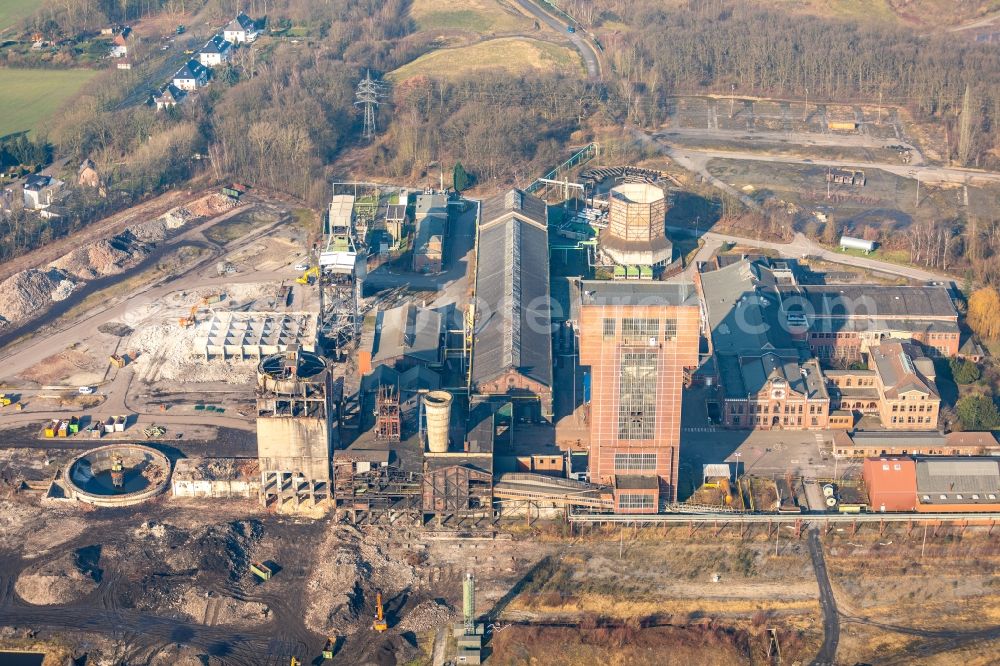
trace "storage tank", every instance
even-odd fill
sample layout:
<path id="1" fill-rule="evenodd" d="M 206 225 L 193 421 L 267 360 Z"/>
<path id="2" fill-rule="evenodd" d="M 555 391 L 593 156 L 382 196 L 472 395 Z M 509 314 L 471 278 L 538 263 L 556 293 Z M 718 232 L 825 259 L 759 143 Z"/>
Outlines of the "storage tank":
<path id="1" fill-rule="evenodd" d="M 832 508 L 837 505 L 837 501 L 835 497 L 830 496 L 826 498 L 825 502 L 828 507 Z"/>
<path id="2" fill-rule="evenodd" d="M 867 253 L 873 252 L 877 245 L 874 241 L 870 241 L 845 235 L 840 238 L 840 247 L 843 249 L 854 249 L 863 251 Z"/>
<path id="3" fill-rule="evenodd" d="M 826 497 L 833 497 L 835 490 L 833 484 L 825 484 L 822 488 L 823 495 Z"/>
<path id="4" fill-rule="evenodd" d="M 447 453 L 449 442 L 449 429 L 451 406 L 453 398 L 451 394 L 445 391 L 431 391 L 423 395 L 423 403 L 426 422 L 426 432 L 429 451 L 433 453 Z"/>

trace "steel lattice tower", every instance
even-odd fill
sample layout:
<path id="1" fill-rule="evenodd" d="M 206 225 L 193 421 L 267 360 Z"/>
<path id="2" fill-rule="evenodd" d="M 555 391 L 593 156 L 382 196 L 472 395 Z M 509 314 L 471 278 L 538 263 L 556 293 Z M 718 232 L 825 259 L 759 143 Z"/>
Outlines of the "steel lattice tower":
<path id="1" fill-rule="evenodd" d="M 376 108 L 379 104 L 379 97 L 383 94 L 382 85 L 371 78 L 370 69 L 366 74 L 365 78 L 360 81 L 357 87 L 355 106 L 362 106 L 364 110 L 364 123 L 363 136 L 367 139 L 373 138 L 376 130 L 375 113 Z"/>

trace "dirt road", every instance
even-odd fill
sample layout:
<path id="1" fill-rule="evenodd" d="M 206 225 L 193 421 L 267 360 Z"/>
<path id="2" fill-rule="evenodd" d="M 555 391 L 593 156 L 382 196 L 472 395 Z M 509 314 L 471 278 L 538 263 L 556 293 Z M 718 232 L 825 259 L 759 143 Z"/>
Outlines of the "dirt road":
<path id="1" fill-rule="evenodd" d="M 835 666 L 835 660 L 840 634 L 840 621 L 834 596 L 824 558 L 818 529 L 814 528 L 809 530 L 808 541 L 808 547 L 819 587 L 820 603 L 823 613 L 824 640 L 819 652 L 813 660 L 810 666 Z"/>

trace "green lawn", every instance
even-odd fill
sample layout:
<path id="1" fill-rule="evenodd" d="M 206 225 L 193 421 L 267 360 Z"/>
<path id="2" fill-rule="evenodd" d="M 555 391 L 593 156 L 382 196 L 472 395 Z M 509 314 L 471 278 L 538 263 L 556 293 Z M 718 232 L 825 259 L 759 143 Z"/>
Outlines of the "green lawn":
<path id="1" fill-rule="evenodd" d="M 390 73 L 387 78 L 397 82 L 416 76 L 423 76 L 444 78 L 469 76 L 488 69 L 502 68 L 513 74 L 522 74 L 532 70 L 545 71 L 561 71 L 568 74 L 581 74 L 583 70 L 578 54 L 567 47 L 533 39 L 516 37 L 493 39 L 468 46 L 434 51 L 426 54 Z"/>
<path id="2" fill-rule="evenodd" d="M 42 122 L 54 114 L 62 105 L 82 88 L 84 84 L 99 72 L 95 70 L 82 69 L 62 70 L 0 68 L 0 136 L 35 128 Z"/>
<path id="3" fill-rule="evenodd" d="M 33 13 L 39 6 L 38 0 L 0 0 L 0 33 L 2 33 L 22 19 L 27 17 Z"/>

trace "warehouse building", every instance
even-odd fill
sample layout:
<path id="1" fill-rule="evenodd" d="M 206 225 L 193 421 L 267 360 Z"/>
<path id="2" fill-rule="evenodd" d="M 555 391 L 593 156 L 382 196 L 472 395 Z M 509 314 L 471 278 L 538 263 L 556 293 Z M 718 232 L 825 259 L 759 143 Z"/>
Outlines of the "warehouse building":
<path id="1" fill-rule="evenodd" d="M 552 417 L 552 366 L 547 207 L 543 200 L 513 188 L 508 192 L 484 201 L 481 207 L 478 235 L 475 293 L 474 336 L 470 381 L 473 394 L 484 397 L 501 396 L 512 399 L 518 420 L 550 422 Z"/>
<path id="2" fill-rule="evenodd" d="M 1000 444 L 991 432 L 953 432 L 945 434 L 935 431 L 904 432 L 900 431 L 860 431 L 851 436 L 844 434 L 834 438 L 834 454 L 839 457 L 860 458 L 879 456 L 919 455 L 926 456 L 971 456 L 1000 455 Z"/>
<path id="3" fill-rule="evenodd" d="M 880 457 L 867 459 L 863 466 L 863 475 L 872 511 L 913 511 L 926 513 L 1000 512 L 1000 460 L 990 457 L 943 458 Z"/>

